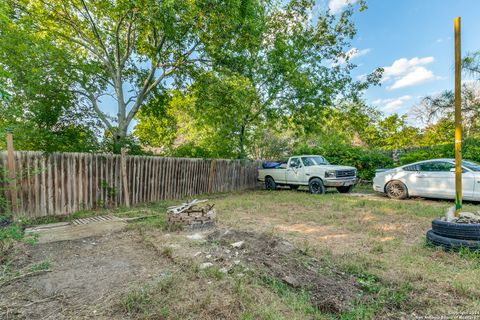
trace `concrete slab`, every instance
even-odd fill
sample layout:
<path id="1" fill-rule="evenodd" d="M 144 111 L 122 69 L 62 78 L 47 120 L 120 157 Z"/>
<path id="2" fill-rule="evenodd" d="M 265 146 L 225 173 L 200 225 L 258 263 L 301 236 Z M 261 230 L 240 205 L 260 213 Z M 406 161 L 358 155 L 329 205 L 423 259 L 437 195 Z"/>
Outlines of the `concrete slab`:
<path id="1" fill-rule="evenodd" d="M 82 225 L 76 225 L 70 224 L 64 225 L 60 225 L 50 228 L 33 228 L 26 232 L 37 234 L 39 235 L 39 243 L 47 243 L 60 241 L 75 240 L 95 236 L 100 236 L 120 231 L 124 229 L 127 223 L 119 219 L 114 219 L 114 220 L 95 222 Z"/>

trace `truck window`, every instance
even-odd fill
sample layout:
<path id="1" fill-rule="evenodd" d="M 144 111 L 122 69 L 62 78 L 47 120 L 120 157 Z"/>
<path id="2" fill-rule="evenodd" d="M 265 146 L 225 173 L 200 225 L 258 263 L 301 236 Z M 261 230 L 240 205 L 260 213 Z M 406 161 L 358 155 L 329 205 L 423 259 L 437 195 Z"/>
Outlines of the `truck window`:
<path id="1" fill-rule="evenodd" d="M 324 165 L 328 165 L 329 163 L 327 160 L 322 157 L 318 156 L 310 156 L 308 157 L 303 157 L 301 158 L 303 163 L 305 166 Z"/>
<path id="2" fill-rule="evenodd" d="M 298 158 L 292 158 L 290 161 L 290 162 L 289 166 L 294 168 L 298 168 L 301 167 L 300 159 Z"/>

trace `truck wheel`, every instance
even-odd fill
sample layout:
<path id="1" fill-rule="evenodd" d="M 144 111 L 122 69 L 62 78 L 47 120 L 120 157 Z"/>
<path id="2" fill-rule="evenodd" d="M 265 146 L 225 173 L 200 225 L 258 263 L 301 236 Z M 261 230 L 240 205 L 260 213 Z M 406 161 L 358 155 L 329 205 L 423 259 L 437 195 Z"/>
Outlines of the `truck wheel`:
<path id="1" fill-rule="evenodd" d="M 273 178 L 271 177 L 266 177 L 265 180 L 265 188 L 268 190 L 276 190 L 277 186 Z"/>
<path id="2" fill-rule="evenodd" d="M 314 178 L 309 181 L 309 189 L 310 193 L 315 194 L 324 194 L 325 192 L 325 188 L 321 179 L 317 178 Z"/>
<path id="3" fill-rule="evenodd" d="M 297 190 L 299 187 L 299 185 L 291 185 L 289 186 L 291 190 Z"/>
<path id="4" fill-rule="evenodd" d="M 388 197 L 394 199 L 406 199 L 408 196 L 408 191 L 406 185 L 399 181 L 390 181 L 386 186 L 385 190 Z"/>
<path id="5" fill-rule="evenodd" d="M 350 193 L 352 190 L 354 186 L 352 185 L 348 186 L 343 186 L 337 187 L 337 191 L 340 193 Z"/>

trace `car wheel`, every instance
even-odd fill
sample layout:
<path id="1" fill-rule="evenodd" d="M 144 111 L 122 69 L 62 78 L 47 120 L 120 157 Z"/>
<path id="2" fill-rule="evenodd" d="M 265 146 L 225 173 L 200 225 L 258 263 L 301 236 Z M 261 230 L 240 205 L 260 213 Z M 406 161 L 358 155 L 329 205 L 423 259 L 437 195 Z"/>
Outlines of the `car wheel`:
<path id="1" fill-rule="evenodd" d="M 291 185 L 289 186 L 291 190 L 296 190 L 300 187 L 297 185 Z"/>
<path id="2" fill-rule="evenodd" d="M 310 193 L 315 194 L 324 194 L 325 192 L 325 188 L 321 179 L 317 178 L 314 178 L 310 180 L 309 185 L 309 189 Z"/>
<path id="3" fill-rule="evenodd" d="M 354 186 L 352 185 L 348 186 L 343 186 L 337 187 L 337 191 L 340 193 L 350 193 L 352 190 Z"/>
<path id="4" fill-rule="evenodd" d="M 273 178 L 271 177 L 266 177 L 265 180 L 265 188 L 268 190 L 276 190 L 277 186 Z"/>
<path id="5" fill-rule="evenodd" d="M 406 185 L 399 181 L 390 181 L 386 186 L 386 192 L 387 196 L 393 199 L 406 199 L 408 196 L 408 191 Z"/>

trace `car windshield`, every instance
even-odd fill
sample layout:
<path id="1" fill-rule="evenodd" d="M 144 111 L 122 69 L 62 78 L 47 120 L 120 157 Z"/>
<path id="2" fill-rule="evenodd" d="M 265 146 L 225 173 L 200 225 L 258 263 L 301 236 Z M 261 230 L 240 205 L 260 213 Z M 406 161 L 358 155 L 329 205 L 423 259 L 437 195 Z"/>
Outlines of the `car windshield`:
<path id="1" fill-rule="evenodd" d="M 466 168 L 471 170 L 474 171 L 480 172 L 480 165 L 474 162 L 470 161 L 462 161 L 462 166 L 466 167 Z"/>
<path id="2" fill-rule="evenodd" d="M 329 162 L 325 159 L 323 157 L 317 156 L 310 156 L 308 157 L 302 157 L 302 162 L 304 166 L 325 165 L 329 165 Z"/>

